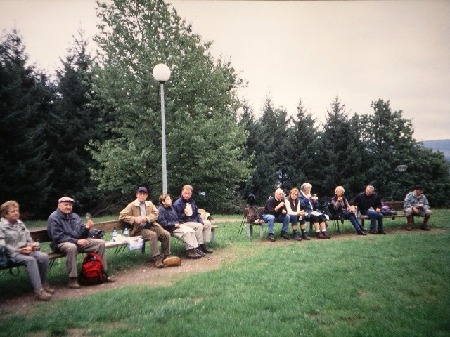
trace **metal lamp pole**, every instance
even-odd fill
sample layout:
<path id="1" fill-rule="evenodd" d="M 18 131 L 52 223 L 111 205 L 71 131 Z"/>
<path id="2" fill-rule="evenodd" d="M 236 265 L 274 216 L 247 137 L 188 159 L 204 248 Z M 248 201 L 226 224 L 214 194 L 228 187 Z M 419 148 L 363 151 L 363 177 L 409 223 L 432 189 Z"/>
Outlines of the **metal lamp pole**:
<path id="1" fill-rule="evenodd" d="M 153 75 L 154 79 L 160 83 L 160 90 L 161 112 L 161 118 L 162 140 L 162 186 L 163 194 L 166 194 L 168 189 L 167 176 L 167 168 L 166 147 L 165 116 L 165 105 L 164 84 L 170 77 L 171 72 L 167 65 L 163 64 L 157 64 L 153 69 Z"/>

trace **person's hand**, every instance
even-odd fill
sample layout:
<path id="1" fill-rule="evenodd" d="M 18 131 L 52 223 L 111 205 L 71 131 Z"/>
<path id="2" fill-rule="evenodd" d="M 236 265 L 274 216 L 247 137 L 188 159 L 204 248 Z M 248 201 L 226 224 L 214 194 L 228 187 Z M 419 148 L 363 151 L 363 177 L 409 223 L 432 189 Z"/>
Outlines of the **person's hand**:
<path id="1" fill-rule="evenodd" d="M 141 224 L 142 222 L 142 217 L 136 217 L 134 220 L 135 223 L 137 224 Z"/>
<path id="2" fill-rule="evenodd" d="M 418 209 L 416 207 L 412 207 L 412 211 L 415 213 L 418 213 Z"/>
<path id="3" fill-rule="evenodd" d="M 349 211 L 353 213 L 355 213 L 355 206 L 349 206 Z"/>
<path id="4" fill-rule="evenodd" d="M 376 208 L 375 210 L 376 212 L 380 212 L 382 210 L 380 208 Z"/>
<path id="5" fill-rule="evenodd" d="M 30 244 L 30 246 L 27 246 L 20 249 L 20 254 L 24 254 L 26 255 L 30 254 L 33 250 L 33 248 Z"/>
<path id="6" fill-rule="evenodd" d="M 86 229 L 90 230 L 89 229 L 94 225 L 94 223 L 90 218 L 85 224 Z"/>
<path id="7" fill-rule="evenodd" d="M 298 216 L 304 216 L 305 215 L 305 211 L 303 210 L 302 210 L 298 212 Z"/>
<path id="8" fill-rule="evenodd" d="M 87 245 L 89 241 L 86 239 L 80 239 L 77 241 L 77 245 L 82 246 Z"/>
<path id="9" fill-rule="evenodd" d="M 286 214 L 287 213 L 285 209 L 283 209 L 282 212 L 282 214 Z"/>
<path id="10" fill-rule="evenodd" d="M 176 228 L 180 228 L 180 225 L 178 223 L 173 226 Z"/>
<path id="11" fill-rule="evenodd" d="M 342 201 L 342 196 L 339 196 L 337 199 L 337 201 L 340 201 L 338 202 Z"/>

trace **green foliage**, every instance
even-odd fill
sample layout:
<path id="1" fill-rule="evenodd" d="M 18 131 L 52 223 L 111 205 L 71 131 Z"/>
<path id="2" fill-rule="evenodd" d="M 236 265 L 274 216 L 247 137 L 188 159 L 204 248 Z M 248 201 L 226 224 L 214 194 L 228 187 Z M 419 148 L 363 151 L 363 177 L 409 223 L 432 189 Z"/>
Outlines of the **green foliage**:
<path id="1" fill-rule="evenodd" d="M 203 43 L 198 35 L 192 33 L 191 28 L 182 21 L 175 11 L 162 1 L 141 0 L 130 3 L 126 1 L 115 1 L 110 4 L 103 3 L 99 5 L 99 15 L 103 22 L 99 25 L 100 33 L 96 39 L 101 49 L 101 53 L 94 83 L 94 89 L 97 95 L 97 102 L 111 122 L 108 127 L 114 135 L 109 140 L 91 143 L 91 153 L 101 166 L 92 170 L 93 177 L 98 181 L 100 189 L 109 190 L 120 187 L 123 192 L 133 190 L 137 184 L 144 183 L 157 191 L 161 191 L 161 124 L 159 94 L 159 84 L 153 79 L 152 70 L 153 66 L 164 61 L 172 70 L 171 79 L 165 84 L 166 110 L 167 153 L 169 192 L 177 196 L 183 183 L 191 183 L 198 191 L 204 191 L 210 196 L 209 205 L 214 209 L 225 209 L 234 200 L 236 188 L 249 175 L 248 162 L 241 159 L 245 140 L 244 130 L 236 124 L 235 112 L 238 103 L 233 90 L 241 83 L 230 64 L 214 60 L 208 52 L 210 43 Z"/>
<path id="2" fill-rule="evenodd" d="M 32 67 L 26 65 L 27 59 L 25 48 L 17 31 L 14 30 L 1 38 L 0 50 L 0 149 L 0 200 L 4 201 L 13 199 L 20 202 L 24 215 L 33 216 L 40 216 L 45 212 L 50 180 L 50 168 L 48 160 L 49 131 L 46 126 L 53 117 L 51 112 L 52 90 L 45 75 L 38 72 Z"/>

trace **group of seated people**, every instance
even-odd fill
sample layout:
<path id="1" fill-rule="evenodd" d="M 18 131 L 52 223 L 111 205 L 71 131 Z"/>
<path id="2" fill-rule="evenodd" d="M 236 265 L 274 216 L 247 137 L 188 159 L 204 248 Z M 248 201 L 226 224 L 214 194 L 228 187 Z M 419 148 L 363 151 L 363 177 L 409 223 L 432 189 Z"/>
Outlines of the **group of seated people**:
<path id="1" fill-rule="evenodd" d="M 152 202 L 147 200 L 149 191 L 144 187 L 139 187 L 136 192 L 136 199 L 125 207 L 120 213 L 119 219 L 124 221 L 130 229 L 130 235 L 141 235 L 144 239 L 149 241 L 151 256 L 156 267 L 162 268 L 164 259 L 170 256 L 170 237 L 174 236 L 182 240 L 186 247 L 186 257 L 197 259 L 213 252 L 205 245 L 211 241 L 211 225 L 210 221 L 202 219 L 197 206 L 192 198 L 193 189 L 191 185 L 186 185 L 182 187 L 181 195 L 173 204 L 170 195 L 164 194 L 159 197 L 160 205 L 157 209 Z M 74 199 L 66 196 L 58 199 L 57 209 L 49 215 L 47 230 L 50 238 L 52 251 L 65 253 L 66 259 L 66 268 L 69 278 L 68 287 L 72 289 L 81 288 L 78 279 L 77 254 L 93 252 L 99 254 L 105 273 L 107 269 L 107 261 L 105 255 L 105 240 L 93 238 L 89 234 L 94 225 L 93 221 L 89 218 L 85 223 L 73 210 Z M 49 256 L 39 250 L 39 244 L 33 241 L 29 231 L 20 219 L 20 213 L 19 204 L 11 199 L 0 206 L 1 217 L 0 224 L 0 246 L 5 247 L 9 258 L 12 263 L 25 265 L 37 299 L 45 301 L 50 300 L 55 291 L 48 283 L 47 278 L 49 266 Z M 106 282 L 114 282 L 113 278 L 107 277 Z M 161 241 L 161 254 L 158 247 L 158 241 Z"/>
<path id="2" fill-rule="evenodd" d="M 311 183 L 303 183 L 298 191 L 296 187 L 289 191 L 289 195 L 285 197 L 284 191 L 280 188 L 267 200 L 261 217 L 268 225 L 268 241 L 276 241 L 274 233 L 274 222 L 282 222 L 280 237 L 288 241 L 291 237 L 288 233 L 290 223 L 292 226 L 292 236 L 296 241 L 310 240 L 305 229 L 305 223 L 309 222 L 313 228 L 318 239 L 331 239 L 327 229 L 328 215 L 320 209 L 317 194 L 311 194 L 312 187 Z M 336 218 L 343 220 L 349 220 L 355 229 L 358 235 L 366 235 L 365 229 L 357 219 L 357 210 L 370 220 L 369 234 L 386 234 L 383 224 L 382 202 L 372 185 L 367 185 L 364 192 L 359 193 L 353 200 L 348 201 L 344 195 L 345 189 L 341 186 L 335 187 L 335 194 L 331 199 L 329 205 L 330 210 Z M 404 209 L 407 221 L 406 229 L 411 231 L 413 215 L 419 215 L 424 217 L 423 224 L 419 227 L 423 230 L 430 230 L 428 223 L 431 213 L 429 202 L 423 192 L 424 188 L 420 185 L 416 185 L 413 191 L 407 194 L 404 201 Z M 300 231 L 296 228 L 300 222 Z"/>
<path id="3" fill-rule="evenodd" d="M 170 194 L 162 194 L 159 199 L 159 209 L 149 200 L 147 187 L 139 187 L 136 192 L 136 199 L 127 205 L 120 213 L 119 219 L 129 225 L 131 236 L 140 235 L 149 242 L 151 255 L 156 267 L 162 268 L 164 259 L 170 256 L 170 237 L 173 236 L 183 241 L 186 248 L 186 257 L 196 259 L 213 252 L 205 245 L 211 241 L 211 222 L 201 218 L 199 211 L 192 197 L 193 189 L 191 185 L 184 185 L 180 196 L 173 204 Z M 272 197 L 267 200 L 262 217 L 268 224 L 268 239 L 275 242 L 274 221 L 282 222 L 281 237 L 289 240 L 289 224 L 292 224 L 292 234 L 295 240 L 309 240 L 305 227 L 306 220 L 313 225 L 317 239 L 329 239 L 325 214 L 320 211 L 317 195 L 311 193 L 312 185 L 304 182 L 299 190 L 294 187 L 285 199 L 283 189 L 277 189 Z M 77 262 L 77 253 L 96 252 L 101 258 L 106 273 L 107 265 L 105 254 L 105 240 L 89 237 L 89 231 L 95 225 L 90 218 L 85 222 L 73 210 L 74 199 L 67 197 L 60 197 L 56 210 L 48 218 L 48 233 L 51 240 L 51 247 L 53 251 L 66 253 L 66 267 L 69 277 L 68 288 L 79 289 Z M 29 231 L 20 219 L 19 203 L 11 200 L 3 203 L 0 207 L 1 216 L 0 223 L 0 246 L 5 247 L 12 262 L 25 265 L 38 300 L 50 300 L 55 291 L 48 283 L 47 278 L 49 263 L 48 255 L 40 251 L 38 243 L 34 242 Z M 345 189 L 341 186 L 336 187 L 334 196 L 331 201 L 332 208 L 345 219 L 349 219 L 359 235 L 366 235 L 364 228 L 360 225 L 356 216 L 356 207 L 371 220 L 369 233 L 385 234 L 380 199 L 369 184 L 364 192 L 360 193 L 350 203 L 344 196 Z M 431 215 L 430 206 L 421 186 L 417 184 L 414 190 L 406 195 L 404 202 L 405 213 L 407 220 L 406 230 L 412 230 L 412 216 L 417 215 L 424 216 L 421 230 L 429 230 L 427 223 Z M 109 276 L 105 282 L 115 282 Z M 161 253 L 158 247 L 158 241 L 161 241 Z"/>

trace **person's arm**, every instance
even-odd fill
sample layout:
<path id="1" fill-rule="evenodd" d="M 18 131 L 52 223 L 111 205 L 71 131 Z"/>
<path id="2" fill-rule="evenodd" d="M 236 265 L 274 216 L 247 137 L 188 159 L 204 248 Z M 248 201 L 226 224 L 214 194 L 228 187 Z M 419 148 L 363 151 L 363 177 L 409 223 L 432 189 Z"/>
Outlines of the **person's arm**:
<path id="1" fill-rule="evenodd" d="M 428 200 L 425 195 L 422 195 L 423 203 L 424 210 L 428 210 L 430 209 L 430 205 Z"/>
<path id="2" fill-rule="evenodd" d="M 406 195 L 404 201 L 404 210 L 408 208 L 411 208 L 413 206 L 412 203 L 411 194 L 409 193 L 407 194 Z"/>
<path id="3" fill-rule="evenodd" d="M 168 227 L 167 213 L 166 209 L 163 206 L 159 206 L 158 211 L 158 215 L 157 222 L 164 228 Z"/>
<path id="4" fill-rule="evenodd" d="M 133 212 L 134 202 L 130 202 L 120 213 L 119 216 L 119 220 L 120 220 L 132 225 L 134 224 L 136 219 L 140 217 L 136 216 L 133 216 Z"/>
<path id="5" fill-rule="evenodd" d="M 187 222 L 186 216 L 184 210 L 185 207 L 184 206 L 183 202 L 179 199 L 177 199 L 173 205 L 174 206 L 172 206 L 176 213 L 179 221 L 182 223 L 185 222 Z"/>
<path id="6" fill-rule="evenodd" d="M 158 210 L 153 203 L 150 202 L 148 207 L 147 208 L 147 214 L 146 218 L 148 223 L 150 223 L 155 222 L 158 218 Z"/>

